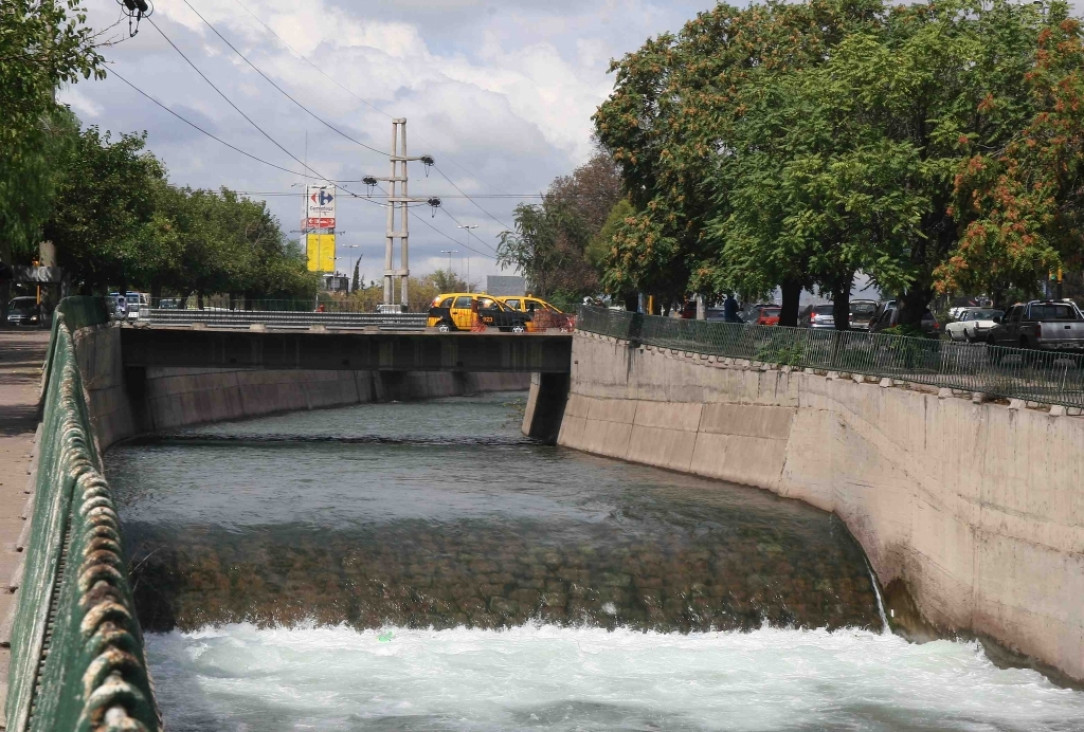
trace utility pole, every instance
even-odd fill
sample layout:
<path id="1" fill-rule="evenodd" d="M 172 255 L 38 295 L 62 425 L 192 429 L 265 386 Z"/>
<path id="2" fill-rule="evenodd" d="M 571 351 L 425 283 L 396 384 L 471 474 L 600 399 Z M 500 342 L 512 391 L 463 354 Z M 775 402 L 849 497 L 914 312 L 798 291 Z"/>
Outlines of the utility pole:
<path id="1" fill-rule="evenodd" d="M 466 258 L 466 275 L 467 293 L 471 292 L 470 273 L 469 267 L 470 239 L 470 233 L 472 229 L 478 228 L 479 224 L 471 224 L 467 225 L 459 225 L 458 228 L 466 230 L 467 234 L 466 250 L 465 254 Z"/>
<path id="2" fill-rule="evenodd" d="M 390 152 L 390 174 L 388 178 L 364 177 L 363 182 L 372 187 L 379 180 L 390 183 L 387 216 L 383 303 L 393 305 L 396 278 L 400 279 L 400 302 L 404 307 L 408 305 L 409 244 L 409 204 L 423 202 L 435 207 L 440 205 L 439 198 L 417 199 L 409 197 L 407 163 L 411 161 L 420 161 L 427 166 L 433 164 L 433 158 L 427 155 L 409 158 L 407 151 L 406 118 L 394 118 Z M 396 237 L 401 243 L 398 269 L 394 265 L 394 251 Z"/>

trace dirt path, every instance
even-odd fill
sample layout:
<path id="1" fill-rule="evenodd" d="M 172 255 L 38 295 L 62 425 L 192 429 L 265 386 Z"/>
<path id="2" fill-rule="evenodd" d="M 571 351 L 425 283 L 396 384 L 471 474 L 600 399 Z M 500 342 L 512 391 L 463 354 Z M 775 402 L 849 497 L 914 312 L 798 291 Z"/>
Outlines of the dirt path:
<path id="1" fill-rule="evenodd" d="M 37 410 L 42 366 L 49 339 L 49 331 L 0 330 L 0 621 L 8 617 L 14 607 L 15 599 L 12 577 L 22 556 L 16 549 L 16 544 L 25 522 L 22 516 L 28 497 L 26 490 L 34 436 L 38 420 Z M 6 698 L 9 661 L 8 627 L 5 623 L 0 648 L 0 729 L 5 728 L 4 702 Z"/>

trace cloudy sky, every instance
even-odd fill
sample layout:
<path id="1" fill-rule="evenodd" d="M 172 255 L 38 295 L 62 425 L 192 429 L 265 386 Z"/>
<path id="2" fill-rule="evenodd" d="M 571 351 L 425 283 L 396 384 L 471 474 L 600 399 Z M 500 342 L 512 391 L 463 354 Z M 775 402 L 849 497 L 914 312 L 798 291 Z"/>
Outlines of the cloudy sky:
<path id="1" fill-rule="evenodd" d="M 513 226 L 513 209 L 518 203 L 535 201 L 555 176 L 568 174 L 592 154 L 590 115 L 612 90 L 609 61 L 639 47 L 648 37 L 679 28 L 696 13 L 714 6 L 713 0 L 502 0 L 498 3 L 473 0 L 158 0 L 132 39 L 117 0 L 86 0 L 90 24 L 113 44 L 104 49 L 112 73 L 106 81 L 79 83 L 62 94 L 84 123 L 119 132 L 147 130 L 150 149 L 167 164 L 172 184 L 209 188 L 226 186 L 266 201 L 287 232 L 300 227 L 304 165 L 328 180 L 357 180 L 366 175 L 387 176 L 392 117 L 407 117 L 409 155 L 432 155 L 437 164 L 427 177 L 421 163 L 410 164 L 410 195 L 442 198 L 442 211 L 419 205 L 410 220 L 411 272 L 417 276 L 448 267 L 451 248 L 453 271 L 483 286 L 486 274 L 499 274 L 493 258 L 499 232 Z M 340 192 L 338 204 L 339 269 L 347 273 L 361 254 L 364 279 L 381 279 L 386 209 L 365 195 L 364 183 L 343 183 L 358 199 Z M 183 122 L 122 81 L 121 77 L 203 130 L 286 172 L 244 156 Z M 216 35 L 211 26 L 299 105 L 293 103 Z M 181 52 L 241 111 L 234 110 L 185 60 Z"/>

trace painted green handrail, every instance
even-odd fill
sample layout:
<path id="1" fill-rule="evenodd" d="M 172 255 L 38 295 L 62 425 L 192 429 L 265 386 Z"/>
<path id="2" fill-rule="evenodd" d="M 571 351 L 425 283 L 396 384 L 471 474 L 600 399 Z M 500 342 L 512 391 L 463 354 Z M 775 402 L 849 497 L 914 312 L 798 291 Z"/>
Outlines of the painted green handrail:
<path id="1" fill-rule="evenodd" d="M 1008 348 L 856 331 L 821 330 L 682 319 L 581 306 L 577 320 L 577 329 L 646 345 L 717 356 L 780 365 L 850 373 L 942 387 L 990 396 L 1084 409 L 1084 357 L 1079 353 Z"/>
<path id="2" fill-rule="evenodd" d="M 95 446 L 76 357 L 73 332 L 81 328 L 108 327 L 109 317 L 102 301 L 91 298 L 67 298 L 55 310 L 43 398 L 43 416 L 30 539 L 12 634 L 6 729 L 21 732 L 53 732 L 61 730 L 151 732 L 162 727 L 146 665 L 141 631 L 136 618 L 123 557 L 118 519 Z"/>

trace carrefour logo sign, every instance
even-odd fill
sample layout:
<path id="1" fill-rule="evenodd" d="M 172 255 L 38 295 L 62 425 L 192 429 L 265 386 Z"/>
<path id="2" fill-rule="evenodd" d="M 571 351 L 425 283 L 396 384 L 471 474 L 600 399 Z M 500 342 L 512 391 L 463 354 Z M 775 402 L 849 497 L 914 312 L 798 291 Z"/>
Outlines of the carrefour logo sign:
<path id="1" fill-rule="evenodd" d="M 306 191 L 307 195 L 307 218 L 335 218 L 335 190 L 333 186 L 308 186 Z"/>

